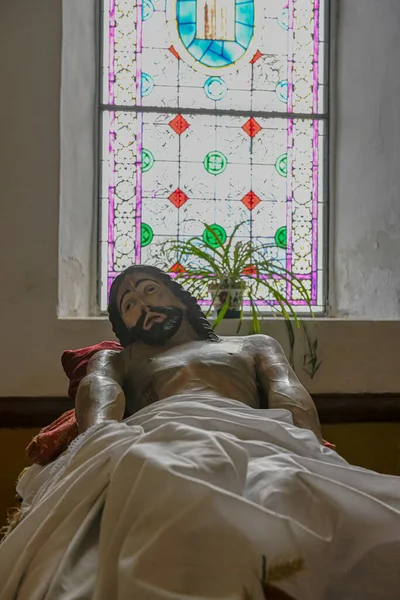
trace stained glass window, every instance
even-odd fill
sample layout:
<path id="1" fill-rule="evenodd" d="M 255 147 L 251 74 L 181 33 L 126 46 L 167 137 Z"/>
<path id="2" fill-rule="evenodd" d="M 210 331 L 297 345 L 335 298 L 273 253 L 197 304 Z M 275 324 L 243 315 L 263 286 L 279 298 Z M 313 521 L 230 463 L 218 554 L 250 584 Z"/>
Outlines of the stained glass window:
<path id="1" fill-rule="evenodd" d="M 103 39 L 101 189 L 101 275 L 100 306 L 105 310 L 110 283 L 120 271 L 134 263 L 156 264 L 162 242 L 172 238 L 186 239 L 203 233 L 205 222 L 216 225 L 228 235 L 236 224 L 245 222 L 237 233 L 237 240 L 254 239 L 267 245 L 266 253 L 302 279 L 309 292 L 315 310 L 324 309 L 324 228 L 326 205 L 327 73 L 327 0 L 103 0 Z M 285 295 L 301 312 L 304 302 L 289 285 L 285 284 Z"/>

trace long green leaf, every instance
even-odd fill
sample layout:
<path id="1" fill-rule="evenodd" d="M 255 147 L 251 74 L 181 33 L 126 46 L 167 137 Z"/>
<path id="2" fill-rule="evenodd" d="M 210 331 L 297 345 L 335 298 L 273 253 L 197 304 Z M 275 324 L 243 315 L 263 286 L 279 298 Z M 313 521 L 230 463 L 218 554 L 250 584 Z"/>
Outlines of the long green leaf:
<path id="1" fill-rule="evenodd" d="M 285 320 L 285 322 L 289 339 L 290 351 L 289 358 L 289 362 L 293 369 L 295 368 L 294 361 L 294 354 L 295 338 L 293 329 L 292 324 L 290 320 Z"/>
<path id="2" fill-rule="evenodd" d="M 218 325 L 223 319 L 229 307 L 230 299 L 230 291 L 228 290 L 227 298 L 226 299 L 219 313 L 215 322 L 213 323 L 213 327 L 217 327 Z"/>
<path id="3" fill-rule="evenodd" d="M 218 272 L 222 273 L 222 266 L 210 255 L 206 252 L 202 251 L 196 247 L 190 245 L 188 242 L 187 245 L 184 249 L 184 251 L 181 251 L 182 256 L 191 253 L 192 255 L 202 259 L 212 267 L 216 273 Z"/>
<path id="4" fill-rule="evenodd" d="M 233 242 L 234 237 L 237 231 L 242 225 L 246 223 L 246 221 L 242 221 L 242 222 L 237 224 L 234 228 L 231 234 L 228 239 L 228 242 L 225 248 L 226 252 L 226 256 L 229 257 L 229 253 Z"/>
<path id="5" fill-rule="evenodd" d="M 298 321 L 297 316 L 290 304 L 282 294 L 273 286 L 269 284 L 268 280 L 261 280 L 260 283 L 266 287 L 279 305 L 282 313 L 282 315 L 285 319 L 289 318 L 288 312 L 285 307 L 285 305 L 287 306 L 291 315 L 297 326 L 298 326 Z"/>
<path id="6" fill-rule="evenodd" d="M 257 334 L 261 332 L 259 321 L 255 307 L 255 302 L 250 291 L 249 296 L 250 304 L 252 316 L 252 333 Z"/>
<path id="7" fill-rule="evenodd" d="M 240 331 L 243 319 L 244 313 L 244 304 L 242 301 L 241 305 L 239 319 L 238 327 L 236 333 L 238 334 Z"/>
<path id="8" fill-rule="evenodd" d="M 200 238 L 195 236 L 185 241 L 176 240 L 164 243 L 168 245 L 168 249 L 170 250 L 179 252 L 183 254 L 188 254 L 196 256 L 204 256 L 204 254 L 212 258 L 213 255 L 217 256 L 222 261 L 222 253 L 218 251 L 214 248 L 205 242 Z M 204 246 L 210 250 L 213 254 L 203 251 L 195 242 Z"/>
<path id="9" fill-rule="evenodd" d="M 269 261 L 263 261 L 261 264 L 264 270 L 285 280 L 298 289 L 300 294 L 302 294 L 305 301 L 310 304 L 309 294 L 302 281 L 295 276 L 294 273 L 275 263 L 268 264 Z"/>

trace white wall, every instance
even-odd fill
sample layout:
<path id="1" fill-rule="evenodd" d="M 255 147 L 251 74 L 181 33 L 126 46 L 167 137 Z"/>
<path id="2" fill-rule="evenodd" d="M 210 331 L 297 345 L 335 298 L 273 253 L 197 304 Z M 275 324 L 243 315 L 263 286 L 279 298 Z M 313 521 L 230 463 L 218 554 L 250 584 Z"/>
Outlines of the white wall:
<path id="1" fill-rule="evenodd" d="M 334 292 L 332 300 L 335 315 L 372 319 L 398 319 L 400 315 L 400 45 L 399 41 L 400 23 L 400 0 L 340 0 L 339 5 L 339 21 L 337 45 L 337 130 L 336 173 L 334 203 Z"/>
<path id="2" fill-rule="evenodd" d="M 336 315 L 348 315 L 352 318 L 320 320 L 317 325 L 323 367 L 314 381 L 304 380 L 310 390 L 323 392 L 400 391 L 399 346 L 400 330 L 398 292 L 399 288 L 399 198 L 400 186 L 398 93 L 400 81 L 400 50 L 395 41 L 395 32 L 400 26 L 400 2 L 396 0 L 341 0 L 338 45 L 337 153 L 334 203 L 332 253 L 334 294 L 331 302 Z M 0 310 L 2 343 L 0 353 L 1 374 L 0 395 L 63 395 L 66 390 L 66 382 L 60 366 L 62 349 L 90 344 L 111 337 L 110 327 L 105 319 L 58 319 L 58 235 L 60 154 L 61 0 L 14 0 L 0 4 L 1 149 L 0 248 L 1 271 Z M 281 323 L 268 324 L 270 334 L 284 340 Z M 76 148 L 76 165 L 80 162 L 82 149 Z M 382 318 L 393 321 L 373 321 Z"/>

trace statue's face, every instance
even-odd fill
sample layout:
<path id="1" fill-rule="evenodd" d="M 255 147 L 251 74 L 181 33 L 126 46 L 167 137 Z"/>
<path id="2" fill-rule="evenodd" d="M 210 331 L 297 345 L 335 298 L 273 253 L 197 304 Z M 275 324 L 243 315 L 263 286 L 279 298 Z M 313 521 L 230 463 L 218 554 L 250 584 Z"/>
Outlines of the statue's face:
<path id="1" fill-rule="evenodd" d="M 149 345 L 162 345 L 178 331 L 182 323 L 185 307 L 164 284 L 160 283 L 152 276 L 141 273 L 126 276 L 120 286 L 117 295 L 117 301 L 120 314 L 125 325 L 132 332 L 132 340 L 140 340 Z"/>

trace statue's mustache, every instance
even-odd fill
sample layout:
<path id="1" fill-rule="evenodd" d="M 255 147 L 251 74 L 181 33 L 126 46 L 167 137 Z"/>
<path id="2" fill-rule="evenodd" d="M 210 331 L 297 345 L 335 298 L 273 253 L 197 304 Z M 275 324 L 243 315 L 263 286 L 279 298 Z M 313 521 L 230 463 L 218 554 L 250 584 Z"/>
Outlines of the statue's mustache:
<path id="1" fill-rule="evenodd" d="M 169 317 L 176 316 L 176 308 L 167 306 L 152 306 L 147 310 L 143 309 L 140 317 L 138 321 L 135 326 L 135 329 L 139 329 L 148 330 L 155 319 L 160 316 L 164 318 L 162 320 L 168 319 Z"/>

